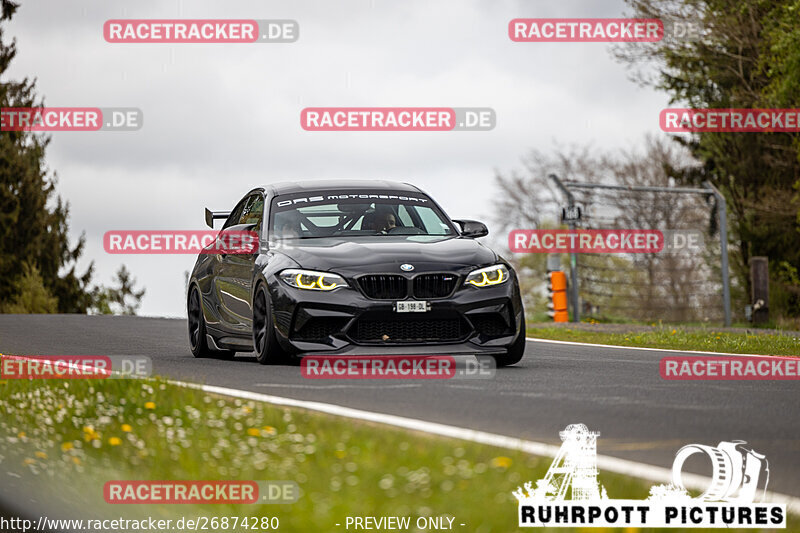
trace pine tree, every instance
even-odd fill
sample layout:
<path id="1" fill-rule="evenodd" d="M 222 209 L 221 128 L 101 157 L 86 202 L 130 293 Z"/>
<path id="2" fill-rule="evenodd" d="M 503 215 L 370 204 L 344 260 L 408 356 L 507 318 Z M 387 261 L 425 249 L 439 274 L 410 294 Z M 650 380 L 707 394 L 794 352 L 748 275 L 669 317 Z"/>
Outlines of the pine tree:
<path id="1" fill-rule="evenodd" d="M 84 249 L 85 238 L 82 234 L 75 245 L 70 244 L 68 236 L 69 206 L 55 193 L 56 175 L 48 169 L 45 163 L 45 151 L 50 139 L 44 135 L 18 131 L 1 131 L 0 136 L 0 312 L 40 312 L 85 313 L 93 306 L 95 297 L 105 290 L 101 287 L 89 288 L 94 268 L 93 263 L 82 273 L 76 272 L 76 263 Z M 12 18 L 19 5 L 9 0 L 0 0 L 0 108 L 14 107 L 27 108 L 44 106 L 35 91 L 35 80 L 9 81 L 4 76 L 17 51 L 15 41 L 5 43 L 3 25 Z M 133 307 L 123 306 L 128 313 L 138 307 L 137 293 L 130 287 L 128 292 L 135 300 Z"/>

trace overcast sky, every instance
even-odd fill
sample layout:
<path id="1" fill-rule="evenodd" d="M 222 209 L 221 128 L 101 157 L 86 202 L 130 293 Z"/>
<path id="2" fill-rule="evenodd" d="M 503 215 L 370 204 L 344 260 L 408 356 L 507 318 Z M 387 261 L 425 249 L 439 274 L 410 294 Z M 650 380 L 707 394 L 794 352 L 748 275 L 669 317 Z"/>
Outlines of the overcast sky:
<path id="1" fill-rule="evenodd" d="M 193 267 L 195 256 L 107 255 L 101 241 L 107 230 L 162 229 L 203 229 L 203 207 L 226 211 L 253 186 L 285 180 L 350 178 L 408 180 L 430 193 L 452 217 L 491 219 L 492 181 L 495 169 L 505 171 L 520 167 L 520 159 L 530 148 L 577 143 L 604 149 L 640 146 L 645 133 L 658 133 L 658 112 L 667 105 L 667 96 L 628 81 L 624 66 L 612 60 L 607 43 L 514 43 L 507 36 L 508 20 L 520 17 L 620 17 L 627 9 L 618 1 L 384 0 L 257 1 L 141 0 L 137 2 L 24 0 L 5 35 L 17 38 L 19 52 L 9 75 L 37 77 L 37 90 L 48 106 L 137 107 L 144 112 L 144 128 L 135 132 L 54 132 L 46 163 L 59 174 L 58 193 L 71 204 L 70 227 L 74 239 L 84 230 L 88 239 L 83 264 L 95 260 L 97 281 L 107 283 L 123 262 L 147 290 L 140 315 L 185 316 L 184 272 Z M 214 18 L 293 19 L 299 22 L 300 40 L 290 44 L 110 44 L 103 40 L 103 22 L 113 18 Z M 492 107 L 497 113 L 497 127 L 489 132 L 305 132 L 300 125 L 300 110 L 313 106 L 397 106 Z"/>

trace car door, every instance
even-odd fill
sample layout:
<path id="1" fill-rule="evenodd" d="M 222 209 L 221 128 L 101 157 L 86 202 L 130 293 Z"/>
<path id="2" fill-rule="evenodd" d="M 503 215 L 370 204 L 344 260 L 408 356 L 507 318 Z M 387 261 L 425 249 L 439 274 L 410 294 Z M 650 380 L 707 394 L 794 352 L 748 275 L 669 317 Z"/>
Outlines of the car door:
<path id="1" fill-rule="evenodd" d="M 249 336 L 252 328 L 252 309 L 251 294 L 254 275 L 255 262 L 258 252 L 258 247 L 251 253 L 238 253 L 220 254 L 220 266 L 218 281 L 222 315 L 228 331 L 236 335 Z M 257 233 L 260 240 L 264 209 L 264 196 L 260 193 L 253 193 L 244 200 L 239 218 L 236 223 L 224 228 L 222 232 L 241 231 L 252 231 Z"/>
<path id="2" fill-rule="evenodd" d="M 225 255 L 218 253 L 211 253 L 212 260 L 211 293 L 210 301 L 214 309 L 214 314 L 219 320 L 215 327 L 222 330 L 227 333 L 235 333 L 234 325 L 236 321 L 230 314 L 228 310 L 229 299 L 227 295 L 231 290 L 231 282 L 226 275 L 226 268 Z M 248 196 L 239 201 L 221 228 L 220 233 L 230 229 L 238 224 L 245 204 L 249 198 L 249 194 Z"/>

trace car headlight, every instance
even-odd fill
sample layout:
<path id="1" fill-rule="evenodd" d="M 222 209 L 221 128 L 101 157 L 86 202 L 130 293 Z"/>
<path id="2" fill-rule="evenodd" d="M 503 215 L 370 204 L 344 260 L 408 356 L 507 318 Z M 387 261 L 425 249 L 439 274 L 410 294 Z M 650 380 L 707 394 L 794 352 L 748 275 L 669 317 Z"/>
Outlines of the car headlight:
<path id="1" fill-rule="evenodd" d="M 470 272 L 466 279 L 466 283 L 470 284 L 476 287 L 481 287 L 497 285 L 501 284 L 507 281 L 510 277 L 508 269 L 505 265 L 499 264 Z"/>
<path id="2" fill-rule="evenodd" d="M 327 272 L 319 272 L 296 269 L 288 269 L 280 272 L 279 277 L 286 283 L 291 286 L 299 289 L 329 291 L 342 287 L 348 287 L 346 281 L 339 275 Z"/>

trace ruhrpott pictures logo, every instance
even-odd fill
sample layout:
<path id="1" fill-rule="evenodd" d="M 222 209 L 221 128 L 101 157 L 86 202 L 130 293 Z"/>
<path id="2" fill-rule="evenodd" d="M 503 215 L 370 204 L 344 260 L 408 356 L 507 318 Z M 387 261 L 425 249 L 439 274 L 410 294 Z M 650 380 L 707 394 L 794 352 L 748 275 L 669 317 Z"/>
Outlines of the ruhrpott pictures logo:
<path id="1" fill-rule="evenodd" d="M 772 504 L 763 502 L 769 480 L 769 464 L 764 455 L 758 453 L 743 441 L 720 442 L 717 447 L 697 444 L 686 445 L 676 453 L 672 469 L 672 479 L 669 484 L 652 486 L 647 500 L 611 499 L 599 481 L 596 460 L 598 432 L 591 431 L 583 424 L 570 424 L 559 434 L 563 443 L 544 478 L 526 484 L 513 492 L 519 503 L 519 527 L 626 527 L 711 528 L 752 527 L 773 529 L 786 527 L 786 504 Z M 706 489 L 697 496 L 691 496 L 682 479 L 683 465 L 693 454 L 703 454 L 712 462 L 712 477 Z"/>

